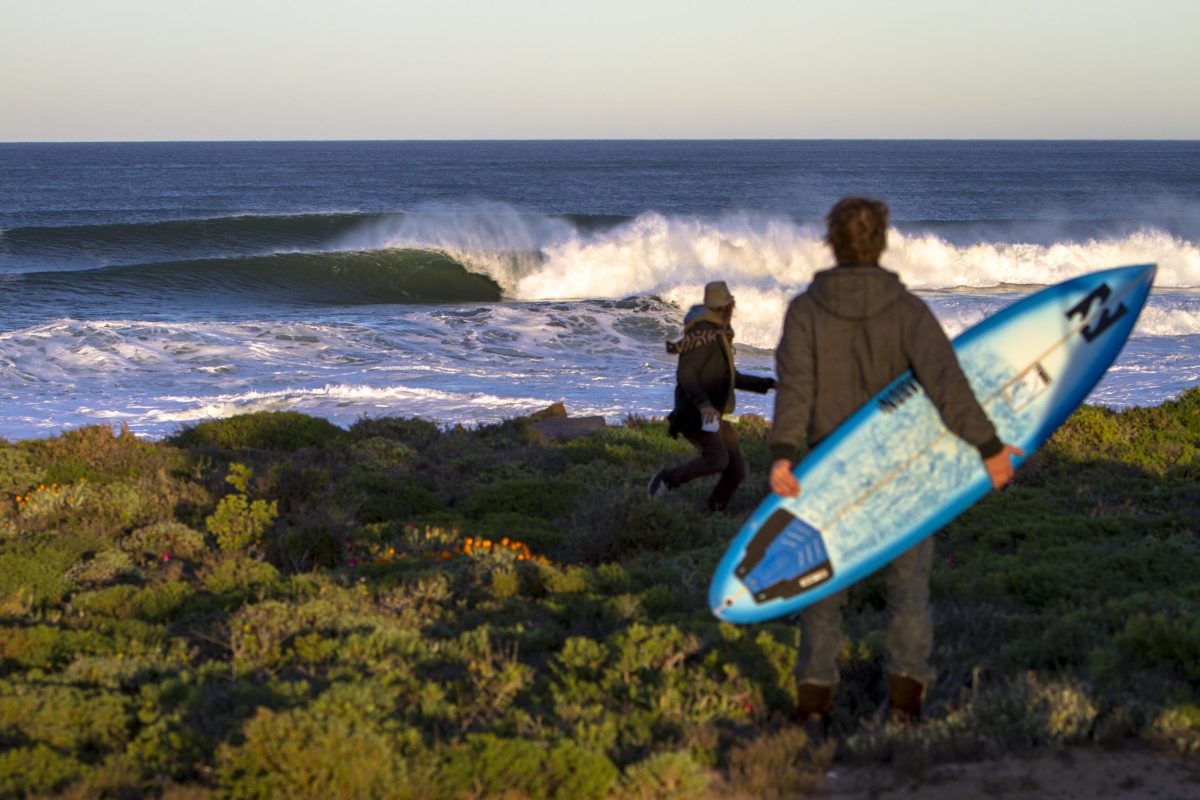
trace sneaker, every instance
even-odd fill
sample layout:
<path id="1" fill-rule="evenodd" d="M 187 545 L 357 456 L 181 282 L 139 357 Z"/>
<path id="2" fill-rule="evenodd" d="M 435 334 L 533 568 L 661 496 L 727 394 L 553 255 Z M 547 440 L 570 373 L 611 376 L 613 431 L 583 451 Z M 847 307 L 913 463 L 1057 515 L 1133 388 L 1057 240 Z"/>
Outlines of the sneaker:
<path id="1" fill-rule="evenodd" d="M 652 476 L 647 486 L 647 499 L 654 499 L 662 497 L 669 491 L 670 487 L 665 478 L 665 470 L 660 470 Z"/>

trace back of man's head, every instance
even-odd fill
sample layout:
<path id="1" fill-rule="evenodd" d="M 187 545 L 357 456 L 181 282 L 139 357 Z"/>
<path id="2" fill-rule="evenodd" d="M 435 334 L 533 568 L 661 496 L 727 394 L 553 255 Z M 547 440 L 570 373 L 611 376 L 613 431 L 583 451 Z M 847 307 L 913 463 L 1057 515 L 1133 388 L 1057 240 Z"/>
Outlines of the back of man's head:
<path id="1" fill-rule="evenodd" d="M 826 241 L 832 247 L 838 264 L 864 263 L 869 264 L 877 263 L 886 246 L 889 211 L 887 205 L 882 201 L 864 197 L 850 196 L 837 201 L 826 217 L 827 227 Z"/>

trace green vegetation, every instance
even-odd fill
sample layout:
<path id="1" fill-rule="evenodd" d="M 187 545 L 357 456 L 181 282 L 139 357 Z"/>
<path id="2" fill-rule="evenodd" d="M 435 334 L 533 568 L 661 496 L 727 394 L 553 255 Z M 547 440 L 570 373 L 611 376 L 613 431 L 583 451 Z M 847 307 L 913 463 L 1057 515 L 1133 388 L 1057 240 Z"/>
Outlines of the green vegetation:
<path id="1" fill-rule="evenodd" d="M 909 730 L 882 725 L 884 596 L 878 577 L 853 589 L 832 740 L 816 743 L 790 722 L 797 629 L 785 621 L 743 628 L 715 623 L 705 605 L 708 580 L 724 546 L 765 491 L 766 449 L 760 420 L 739 423 L 752 473 L 727 516 L 699 514 L 707 486 L 695 484 L 650 503 L 642 488 L 652 471 L 692 453 L 657 421 L 636 420 L 566 443 L 542 443 L 521 419 L 473 430 L 442 430 L 421 420 L 363 420 L 347 431 L 299 414 L 256 414 L 198 425 L 165 442 L 146 442 L 99 425 L 45 440 L 0 444 L 0 797 L 459 798 L 685 798 L 732 795 L 767 797 L 805 793 L 833 763 L 889 763 L 910 774 L 944 761 L 1039 749 L 1138 742 L 1188 755 L 1200 748 L 1200 388 L 1160 407 L 1119 412 L 1083 407 L 1023 469 L 1012 488 L 988 497 L 938 534 L 935 576 L 939 681 L 930 689 L 928 722 Z"/>

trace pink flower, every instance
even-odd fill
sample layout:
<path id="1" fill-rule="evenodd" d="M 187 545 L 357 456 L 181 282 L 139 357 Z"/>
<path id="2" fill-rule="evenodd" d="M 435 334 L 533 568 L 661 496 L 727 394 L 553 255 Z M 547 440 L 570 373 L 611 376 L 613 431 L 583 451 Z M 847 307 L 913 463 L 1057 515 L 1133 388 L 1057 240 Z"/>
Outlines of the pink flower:
<path id="1" fill-rule="evenodd" d="M 357 566 L 358 562 L 357 558 L 350 558 L 348 561 L 348 566 L 353 567 Z"/>
<path id="2" fill-rule="evenodd" d="M 161 555 L 161 559 L 164 563 L 171 560 L 171 555 L 168 553 L 164 553 Z"/>

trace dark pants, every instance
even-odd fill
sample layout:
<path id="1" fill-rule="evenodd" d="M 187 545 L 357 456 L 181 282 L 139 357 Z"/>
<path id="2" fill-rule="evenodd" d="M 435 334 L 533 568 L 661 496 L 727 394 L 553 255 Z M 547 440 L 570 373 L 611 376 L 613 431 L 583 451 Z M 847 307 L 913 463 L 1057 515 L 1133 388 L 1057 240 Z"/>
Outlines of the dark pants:
<path id="1" fill-rule="evenodd" d="M 727 421 L 721 420 L 719 430 L 714 433 L 700 431 L 684 434 L 689 441 L 700 450 L 698 456 L 687 462 L 664 472 L 667 485 L 673 488 L 699 478 L 719 473 L 720 477 L 707 501 L 707 508 L 716 511 L 724 510 L 733 494 L 746 476 L 746 465 L 740 449 L 738 436 L 735 428 Z"/>
<path id="2" fill-rule="evenodd" d="M 908 677 L 928 687 L 937 675 L 929 663 L 933 642 L 933 626 L 929 595 L 934 543 L 932 535 L 916 544 L 886 567 L 887 599 L 890 621 L 886 637 L 886 668 L 889 673 Z M 837 684 L 839 679 L 837 659 L 842 645 L 842 610 L 846 600 L 846 591 L 841 591 L 802 610 L 800 618 L 801 640 L 796 675 L 798 682 L 830 686 Z"/>

